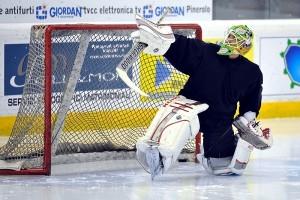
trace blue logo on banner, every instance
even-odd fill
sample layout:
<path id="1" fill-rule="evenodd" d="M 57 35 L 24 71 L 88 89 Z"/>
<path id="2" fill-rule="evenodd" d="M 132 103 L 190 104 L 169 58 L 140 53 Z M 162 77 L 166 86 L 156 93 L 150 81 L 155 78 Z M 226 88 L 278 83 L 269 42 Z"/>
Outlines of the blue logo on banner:
<path id="1" fill-rule="evenodd" d="M 36 9 L 36 19 L 43 20 L 47 19 L 47 13 L 46 6 L 37 6 Z"/>
<path id="2" fill-rule="evenodd" d="M 289 38 L 287 42 L 288 44 L 286 50 L 280 53 L 281 56 L 284 60 L 285 67 L 284 72 L 284 74 L 288 75 L 291 81 L 290 86 L 291 89 L 295 87 L 296 86 L 300 86 L 300 63 L 299 59 L 300 51 L 300 39 L 298 39 L 296 43 L 292 43 L 292 42 Z"/>
<path id="3" fill-rule="evenodd" d="M 153 10 L 152 5 L 146 5 L 144 6 L 143 7 L 143 17 L 146 18 L 146 19 L 154 17 L 153 16 Z"/>
<path id="4" fill-rule="evenodd" d="M 185 14 L 185 7 L 183 6 L 172 6 L 168 8 L 170 8 L 170 12 L 169 10 L 168 14 L 169 18 L 171 16 L 175 17 L 178 16 L 184 16 Z M 164 12 L 166 12 L 167 7 L 163 6 L 158 6 L 154 9 L 155 13 L 154 11 L 155 16 L 162 16 Z"/>
<path id="5" fill-rule="evenodd" d="M 300 46 L 296 45 L 290 45 L 288 49 L 289 50 L 286 50 L 285 60 L 286 68 L 289 73 L 292 80 L 294 82 L 297 84 L 300 84 L 300 62 L 299 58 L 300 52 Z"/>
<path id="6" fill-rule="evenodd" d="M 167 15 L 168 16 L 170 17 L 185 16 L 185 7 L 183 6 L 158 6 L 154 7 L 151 5 L 147 5 L 143 6 L 143 17 L 147 19 L 154 17 L 159 17 L 163 15 L 166 11 L 167 8 L 170 8 L 170 10 Z"/>
<path id="7" fill-rule="evenodd" d="M 67 18 L 82 17 L 83 11 L 83 7 L 52 7 L 49 9 L 49 13 L 50 17 L 55 18 L 53 17 L 62 18 Z"/>

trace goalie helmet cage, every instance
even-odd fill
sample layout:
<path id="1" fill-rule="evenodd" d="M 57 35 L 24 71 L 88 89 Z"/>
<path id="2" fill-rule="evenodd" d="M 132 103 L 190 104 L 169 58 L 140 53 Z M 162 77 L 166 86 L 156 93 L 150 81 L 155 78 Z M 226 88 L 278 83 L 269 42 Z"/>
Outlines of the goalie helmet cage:
<path id="1" fill-rule="evenodd" d="M 77 153 L 127 151 L 134 151 L 137 139 L 144 134 L 159 107 L 163 105 L 164 101 L 176 95 L 185 83 L 188 77 L 178 71 L 162 56 L 153 56 L 141 53 L 128 72 L 129 78 L 144 91 L 148 93 L 150 97 L 143 97 L 127 87 L 117 75 L 115 71 L 116 67 L 132 46 L 131 32 L 137 30 L 136 24 L 95 25 L 91 24 L 75 24 L 61 25 L 34 25 L 31 29 L 28 62 L 21 104 L 10 136 L 7 143 L 0 148 L 0 175 L 21 174 L 38 174 L 51 175 L 51 159 L 57 155 L 65 155 Z M 184 35 L 188 37 L 201 39 L 202 34 L 200 26 L 193 24 L 177 24 L 171 26 L 175 33 Z M 200 136 L 186 145 L 184 151 L 189 152 L 199 152 Z"/>

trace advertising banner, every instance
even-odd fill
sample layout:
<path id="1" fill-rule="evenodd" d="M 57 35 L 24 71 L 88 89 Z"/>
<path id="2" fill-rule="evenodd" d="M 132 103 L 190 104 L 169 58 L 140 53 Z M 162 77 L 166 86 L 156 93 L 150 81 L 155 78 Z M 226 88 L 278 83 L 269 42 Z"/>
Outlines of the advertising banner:
<path id="1" fill-rule="evenodd" d="M 114 0 L 88 1 L 75 0 L 71 1 L 65 0 L 60 1 L 56 0 L 49 1 L 43 0 L 39 1 L 29 0 L 17 0 L 13 1 L 9 0 L 2 0 L 0 7 L 0 23 L 55 23 L 78 22 L 95 22 L 103 23 L 126 22 L 134 22 L 134 14 L 137 13 L 150 20 L 157 20 L 164 12 L 167 6 L 172 9 L 167 16 L 165 21 L 178 22 L 198 22 L 202 20 L 212 20 L 212 0 L 189 0 L 185 1 L 179 0 L 167 1 L 155 0 L 149 1 L 145 0 L 135 1 Z"/>
<path id="2" fill-rule="evenodd" d="M 99 41 L 97 42 L 90 42 L 87 51 L 85 60 L 83 64 L 80 76 L 75 91 L 91 91 L 96 90 L 102 91 L 95 94 L 98 98 L 111 98 L 112 95 L 116 100 L 117 98 L 116 93 L 120 99 L 127 95 L 124 89 L 128 87 L 120 80 L 115 71 L 117 65 L 126 53 L 130 50 L 132 45 L 131 41 Z M 28 53 L 29 44 L 4 44 L 4 97 L 8 99 L 2 107 L 3 108 L 15 107 L 20 105 L 25 79 L 25 72 L 28 66 L 27 62 L 29 54 Z M 79 43 L 77 42 L 62 42 L 58 43 L 53 43 L 53 53 L 52 62 L 53 66 L 52 87 L 53 92 L 59 94 L 63 92 L 66 81 L 68 78 L 65 71 L 70 70 L 74 63 Z M 38 61 L 34 61 L 34 59 L 42 59 L 37 53 L 33 59 L 32 63 L 41 63 Z M 37 70 L 41 69 L 45 66 L 37 66 Z M 130 70 L 128 74 L 130 78 L 132 78 L 132 74 Z M 82 100 L 89 98 L 85 96 L 79 98 Z M 59 100 L 60 98 L 53 97 L 53 101 Z M 2 109 L 5 113 L 7 109 Z"/>

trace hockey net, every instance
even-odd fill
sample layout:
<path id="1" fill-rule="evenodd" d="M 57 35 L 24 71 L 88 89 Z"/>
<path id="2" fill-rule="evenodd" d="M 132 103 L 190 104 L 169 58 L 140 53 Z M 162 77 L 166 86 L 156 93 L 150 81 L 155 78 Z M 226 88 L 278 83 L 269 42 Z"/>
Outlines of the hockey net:
<path id="1" fill-rule="evenodd" d="M 136 29 L 136 25 L 91 25 L 79 24 L 77 25 L 36 25 L 32 27 L 31 32 L 28 62 L 22 100 L 15 123 L 8 141 L 0 150 L 0 174 L 50 174 L 51 168 L 51 159 L 61 155 L 66 155 L 99 152 L 134 152 L 136 139 L 144 134 L 155 114 L 164 101 L 176 95 L 185 83 L 188 77 L 178 71 L 162 56 L 152 56 L 141 53 L 128 74 L 132 81 L 150 96 L 148 97 L 141 96 L 127 87 L 117 75 L 115 69 L 125 55 L 132 47 L 132 41 L 129 34 Z M 201 38 L 201 28 L 197 25 L 172 25 L 174 32 L 192 38 Z M 184 152 L 195 152 L 195 142 L 192 141 L 185 146 Z"/>

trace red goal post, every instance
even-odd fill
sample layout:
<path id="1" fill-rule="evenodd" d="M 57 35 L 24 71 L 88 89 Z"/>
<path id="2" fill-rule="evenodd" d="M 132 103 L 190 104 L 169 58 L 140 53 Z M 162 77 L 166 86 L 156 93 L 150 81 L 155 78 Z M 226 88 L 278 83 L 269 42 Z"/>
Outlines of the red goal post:
<path id="1" fill-rule="evenodd" d="M 58 155 L 65 155 L 81 153 L 123 151 L 134 151 L 137 138 L 143 135 L 155 114 L 164 101 L 177 94 L 184 84 L 188 77 L 178 71 L 162 56 L 152 56 L 145 54 L 141 54 L 128 73 L 133 82 L 150 95 L 150 97 L 143 97 L 128 88 L 120 79 L 115 72 L 116 67 L 123 57 L 130 49 L 133 44 L 129 34 L 137 29 L 136 25 L 130 24 L 97 25 L 93 24 L 73 24 L 61 25 L 36 25 L 32 27 L 30 41 L 28 62 L 22 100 L 12 132 L 6 145 L 0 147 L 0 174 L 4 175 L 15 174 L 41 174 L 50 175 L 52 158 Z M 176 34 L 182 34 L 188 37 L 201 39 L 202 35 L 200 26 L 195 24 L 172 24 L 172 28 Z M 183 151 L 190 152 L 199 152 L 200 136 L 197 136 L 195 141 L 188 144 Z"/>

